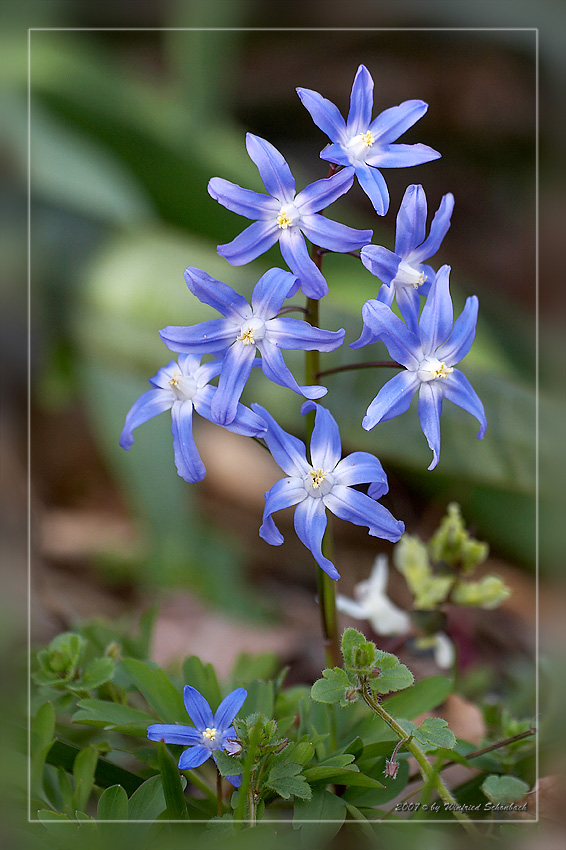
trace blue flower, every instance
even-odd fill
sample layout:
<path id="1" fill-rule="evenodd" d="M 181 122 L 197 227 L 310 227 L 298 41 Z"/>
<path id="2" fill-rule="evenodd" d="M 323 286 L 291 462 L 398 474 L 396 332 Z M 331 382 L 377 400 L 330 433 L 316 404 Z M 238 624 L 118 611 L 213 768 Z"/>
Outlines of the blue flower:
<path id="1" fill-rule="evenodd" d="M 477 296 L 469 297 L 460 316 L 453 323 L 453 308 L 449 290 L 450 267 L 446 265 L 440 269 L 433 282 L 418 323 L 417 332 L 410 330 L 392 311 L 387 305 L 377 300 L 369 300 L 363 307 L 364 330 L 359 340 L 351 344 L 351 348 L 359 348 L 379 337 L 384 342 L 392 358 L 406 368 L 385 384 L 368 407 L 362 426 L 366 430 L 371 430 L 380 422 L 396 417 L 408 410 L 413 395 L 419 390 L 418 412 L 422 430 L 433 453 L 433 460 L 428 468 L 433 469 L 438 463 L 440 448 L 440 416 L 444 397 L 471 413 L 481 423 L 477 438 L 482 439 L 486 428 L 486 421 L 483 405 L 464 374 L 454 367 L 468 352 L 475 336 L 478 308 Z"/>
<path id="2" fill-rule="evenodd" d="M 178 764 L 179 770 L 189 770 L 200 766 L 211 756 L 216 759 L 214 752 L 220 750 L 230 750 L 231 740 L 236 739 L 236 733 L 232 724 L 247 696 L 247 691 L 243 688 L 237 688 L 223 699 L 214 715 L 207 700 L 193 687 L 188 685 L 184 687 L 183 696 L 185 707 L 194 727 L 177 724 L 155 724 L 148 727 L 147 736 L 152 741 L 165 741 L 165 743 L 183 745 L 189 747 L 181 754 Z M 241 784 L 241 776 L 226 776 L 236 788 Z"/>
<path id="3" fill-rule="evenodd" d="M 383 282 L 376 299 L 390 306 L 395 296 L 402 315 L 410 329 L 417 332 L 420 303 L 419 295 L 427 296 L 435 274 L 434 270 L 423 262 L 436 253 L 449 227 L 454 204 L 454 197 L 450 192 L 444 196 L 431 224 L 429 235 L 425 240 L 427 212 L 426 194 L 421 185 L 410 185 L 406 191 L 398 212 L 394 252 L 380 246 L 368 245 L 361 249 L 361 260 L 365 267 Z"/>
<path id="4" fill-rule="evenodd" d="M 410 100 L 384 111 L 372 121 L 373 101 L 373 80 L 365 65 L 360 65 L 356 74 L 351 93 L 349 115 L 346 123 L 334 104 L 316 92 L 305 88 L 298 88 L 297 92 L 303 104 L 310 113 L 316 125 L 328 135 L 332 143 L 322 150 L 320 155 L 322 159 L 344 166 L 353 166 L 360 185 L 371 201 L 378 215 L 386 215 L 389 205 L 389 197 L 386 181 L 378 169 L 385 168 L 414 166 L 439 158 L 441 154 L 424 144 L 392 144 L 399 136 L 416 123 L 427 111 L 428 105 L 420 100 Z"/>
<path id="5" fill-rule="evenodd" d="M 397 542 L 404 530 L 404 524 L 394 518 L 390 512 L 375 500 L 386 493 L 388 489 L 386 476 L 378 459 L 366 452 L 355 452 L 341 460 L 341 444 L 338 426 L 328 410 L 308 400 L 302 407 L 303 414 L 315 409 L 316 415 L 311 441 L 311 463 L 307 462 L 305 445 L 280 427 L 270 414 L 257 404 L 252 404 L 252 409 L 264 418 L 268 426 L 265 440 L 275 460 L 288 477 L 280 479 L 265 495 L 265 506 L 262 525 L 259 531 L 260 537 L 272 545 L 279 545 L 284 541 L 271 516 L 276 511 L 295 505 L 294 526 L 299 539 L 312 553 L 319 566 L 334 580 L 341 577 L 333 563 L 322 554 L 322 541 L 327 523 L 326 508 L 340 518 L 357 525 L 368 527 L 370 535 Z M 370 496 L 351 487 L 356 484 L 371 482 Z"/>
<path id="6" fill-rule="evenodd" d="M 334 332 L 313 327 L 307 322 L 287 317 L 276 317 L 295 279 L 290 273 L 277 268 L 270 269 L 260 278 L 252 293 L 251 305 L 228 285 L 211 277 L 203 271 L 189 266 L 185 272 L 185 279 L 190 290 L 203 302 L 217 309 L 225 318 L 206 321 L 190 327 L 168 326 L 160 332 L 161 338 L 170 349 L 187 353 L 224 352 L 217 392 L 211 402 L 212 420 L 225 426 L 233 421 L 238 409 L 238 402 L 253 365 L 258 350 L 261 355 L 260 365 L 267 378 L 308 398 L 319 398 L 328 391 L 322 386 L 299 386 L 284 361 L 281 349 L 332 351 L 343 343 L 344 329 Z"/>
<path id="7" fill-rule="evenodd" d="M 206 473 L 192 434 L 192 420 L 193 408 L 203 417 L 212 421 L 211 405 L 217 392 L 216 388 L 208 385 L 209 381 L 220 373 L 223 361 L 213 360 L 200 366 L 201 356 L 183 355 L 159 370 L 149 382 L 155 388 L 144 393 L 133 405 L 127 415 L 120 439 L 120 446 L 127 450 L 134 444 L 132 430 L 165 410 L 171 409 L 175 464 L 179 474 L 185 481 L 194 483 L 203 479 Z M 267 426 L 257 415 L 240 403 L 228 430 L 246 436 L 263 436 Z"/>
<path id="8" fill-rule="evenodd" d="M 307 297 L 318 299 L 328 293 L 328 286 L 324 277 L 309 255 L 303 234 L 316 246 L 337 252 L 347 252 L 360 248 L 372 239 L 372 230 L 360 231 L 330 220 L 318 213 L 348 191 L 354 180 L 353 169 L 348 168 L 329 178 L 318 180 L 296 194 L 295 180 L 285 159 L 277 149 L 264 139 L 248 133 L 246 137 L 246 146 L 249 155 L 257 167 L 268 194 L 262 194 L 245 189 L 222 178 L 214 177 L 209 181 L 208 188 L 210 195 L 228 209 L 255 221 L 230 243 L 218 246 L 218 253 L 234 265 L 243 265 L 255 259 L 279 241 L 282 256 L 289 267 L 300 281 L 300 288 Z"/>

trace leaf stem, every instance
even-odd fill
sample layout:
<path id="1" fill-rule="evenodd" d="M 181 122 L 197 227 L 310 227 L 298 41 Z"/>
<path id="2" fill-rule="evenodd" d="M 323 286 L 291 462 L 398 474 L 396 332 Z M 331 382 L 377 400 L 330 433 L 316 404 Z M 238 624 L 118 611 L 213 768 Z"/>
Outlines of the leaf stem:
<path id="1" fill-rule="evenodd" d="M 313 376 L 317 381 L 320 377 L 341 372 L 369 368 L 403 368 L 402 364 L 392 360 L 390 361 L 372 361 L 357 363 L 347 364 L 316 372 Z"/>

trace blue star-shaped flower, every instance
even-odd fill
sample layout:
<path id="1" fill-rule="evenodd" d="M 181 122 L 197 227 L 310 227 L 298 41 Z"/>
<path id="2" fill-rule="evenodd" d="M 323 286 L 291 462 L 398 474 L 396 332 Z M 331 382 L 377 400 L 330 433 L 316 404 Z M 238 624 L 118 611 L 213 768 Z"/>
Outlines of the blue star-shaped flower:
<path id="1" fill-rule="evenodd" d="M 393 144 L 398 137 L 417 122 L 427 111 L 428 105 L 420 100 L 410 100 L 384 111 L 372 121 L 374 80 L 365 66 L 360 65 L 356 74 L 351 93 L 349 115 L 346 123 L 335 105 L 315 91 L 303 88 L 297 88 L 300 99 L 311 115 L 316 125 L 328 135 L 332 143 L 322 150 L 321 159 L 344 166 L 353 166 L 360 185 L 369 198 L 378 214 L 385 215 L 389 207 L 389 194 L 385 180 L 379 169 L 385 168 L 414 166 L 439 158 L 438 152 L 424 144 Z"/>
<path id="2" fill-rule="evenodd" d="M 165 740 L 165 743 L 183 745 L 189 747 L 181 754 L 178 764 L 179 770 L 189 770 L 200 766 L 211 756 L 215 759 L 214 751 L 223 750 L 233 752 L 230 741 L 236 738 L 236 733 L 232 724 L 247 696 L 247 691 L 243 688 L 237 688 L 223 699 L 214 715 L 207 700 L 193 687 L 188 685 L 184 687 L 183 696 L 185 707 L 194 727 L 177 724 L 156 724 L 148 726 L 147 737 L 153 741 Z M 241 784 L 241 776 L 235 775 L 226 777 L 236 788 Z"/>
<path id="3" fill-rule="evenodd" d="M 311 463 L 307 462 L 305 444 L 282 429 L 268 412 L 255 403 L 252 407 L 269 425 L 264 438 L 275 460 L 288 477 L 279 480 L 265 495 L 265 507 L 259 536 L 272 545 L 279 545 L 284 541 L 271 516 L 276 511 L 295 505 L 294 526 L 299 539 L 312 553 L 319 566 L 334 580 L 341 577 L 334 564 L 322 554 L 322 541 L 327 523 L 326 508 L 339 517 L 356 525 L 368 527 L 370 535 L 397 542 L 404 530 L 403 522 L 396 520 L 389 511 L 375 500 L 388 491 L 387 479 L 379 460 L 367 452 L 355 452 L 341 460 L 341 444 L 338 426 L 329 411 L 309 400 L 303 404 L 302 413 L 316 409 L 316 416 L 311 441 Z M 352 485 L 371 482 L 368 496 L 353 488 Z"/>
<path id="4" fill-rule="evenodd" d="M 245 140 L 248 154 L 257 167 L 269 195 L 245 189 L 222 178 L 214 177 L 209 181 L 208 188 L 210 195 L 228 209 L 255 221 L 230 243 L 218 246 L 218 253 L 234 265 L 243 265 L 255 259 L 279 241 L 282 257 L 299 280 L 301 289 L 307 297 L 318 299 L 328 293 L 328 286 L 321 272 L 309 256 L 303 234 L 315 245 L 336 252 L 347 252 L 358 249 L 372 240 L 372 230 L 361 231 L 330 220 L 318 213 L 350 189 L 354 178 L 353 168 L 345 169 L 329 178 L 318 180 L 296 194 L 295 180 L 285 159 L 273 145 L 258 136 L 248 133 Z"/>
<path id="5" fill-rule="evenodd" d="M 212 420 L 226 426 L 234 420 L 243 389 L 252 369 L 258 351 L 261 355 L 260 365 L 267 378 L 308 398 L 319 398 L 328 391 L 322 386 L 299 386 L 284 361 L 281 349 L 332 351 L 342 344 L 345 333 L 344 329 L 334 332 L 313 327 L 305 321 L 276 316 L 296 279 L 290 273 L 278 268 L 270 269 L 260 278 L 252 293 L 251 305 L 228 285 L 211 277 L 201 270 L 189 266 L 185 272 L 185 279 L 190 290 L 203 302 L 217 309 L 225 318 L 206 321 L 190 327 L 168 326 L 160 332 L 161 338 L 170 349 L 185 353 L 224 352 L 217 391 L 211 404 Z"/>
<path id="6" fill-rule="evenodd" d="M 144 393 L 133 405 L 127 415 L 120 439 L 120 446 L 128 451 L 133 444 L 133 430 L 143 423 L 166 410 L 171 409 L 172 417 L 172 428 L 175 462 L 178 473 L 185 481 L 193 483 L 205 478 L 206 471 L 192 435 L 192 420 L 193 408 L 203 417 L 213 422 L 211 406 L 218 389 L 209 385 L 209 381 L 218 375 L 222 368 L 222 360 L 212 360 L 200 366 L 201 356 L 180 355 L 177 362 L 173 360 L 159 370 L 149 381 L 154 388 Z M 227 428 L 232 432 L 246 436 L 263 436 L 267 426 L 258 416 L 242 404 L 238 404 L 234 418 Z"/>
<path id="7" fill-rule="evenodd" d="M 454 323 L 452 302 L 449 290 L 450 266 L 444 265 L 437 273 L 419 319 L 417 331 L 413 331 L 394 314 L 389 306 L 377 300 L 367 301 L 362 310 L 364 329 L 360 338 L 349 346 L 357 349 L 378 338 L 383 341 L 393 359 L 406 368 L 385 384 L 368 407 L 362 426 L 366 430 L 371 430 L 380 422 L 393 418 L 407 411 L 414 393 L 419 390 L 419 417 L 422 429 L 433 455 L 429 470 L 438 464 L 440 449 L 440 418 L 444 397 L 473 414 L 481 425 L 477 438 L 482 439 L 486 428 L 486 419 L 482 403 L 464 374 L 453 367 L 468 354 L 475 335 L 479 302 L 476 296 L 469 297 L 461 314 Z"/>
<path id="8" fill-rule="evenodd" d="M 434 270 L 423 262 L 436 253 L 449 227 L 455 199 L 451 193 L 445 194 L 431 224 L 429 235 L 425 239 L 427 212 L 426 194 L 421 185 L 410 185 L 406 190 L 396 219 L 395 253 L 381 246 L 369 245 L 361 249 L 361 260 L 365 267 L 383 282 L 376 299 L 390 306 L 395 296 L 401 313 L 409 328 L 416 333 L 420 306 L 420 295 L 427 296 L 435 274 Z"/>

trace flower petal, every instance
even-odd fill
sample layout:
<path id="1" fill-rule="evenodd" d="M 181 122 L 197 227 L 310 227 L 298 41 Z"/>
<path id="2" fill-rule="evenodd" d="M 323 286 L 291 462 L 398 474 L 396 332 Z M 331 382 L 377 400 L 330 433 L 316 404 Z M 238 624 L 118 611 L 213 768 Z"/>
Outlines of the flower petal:
<path id="1" fill-rule="evenodd" d="M 350 107 L 347 122 L 347 133 L 353 135 L 364 132 L 368 129 L 371 121 L 373 108 L 373 96 L 374 82 L 367 68 L 362 64 L 358 69 L 352 87 L 350 101 Z"/>
<path id="2" fill-rule="evenodd" d="M 292 350 L 315 350 L 327 352 L 333 351 L 341 345 L 344 339 L 345 333 L 344 328 L 334 332 L 312 326 L 308 322 L 288 317 L 279 317 L 266 322 L 266 337 L 280 348 Z"/>
<path id="3" fill-rule="evenodd" d="M 453 306 L 449 286 L 450 266 L 444 264 L 438 272 L 433 282 L 428 296 L 425 302 L 419 321 L 419 331 L 423 349 L 425 355 L 432 353 L 443 343 L 447 341 L 453 329 Z"/>
<path id="4" fill-rule="evenodd" d="M 265 495 L 265 504 L 261 526 L 259 532 L 260 537 L 272 545 L 279 545 L 283 542 L 283 538 L 271 518 L 272 514 L 278 511 L 295 505 L 308 497 L 301 478 L 295 477 L 287 477 L 277 481 Z"/>
<path id="5" fill-rule="evenodd" d="M 235 339 L 238 333 L 238 328 L 233 321 L 224 318 L 210 320 L 191 326 L 168 326 L 159 331 L 159 335 L 166 346 L 172 350 L 187 353 L 195 353 L 199 354 L 220 352 L 227 348 Z"/>
<path id="6" fill-rule="evenodd" d="M 437 349 L 436 356 L 440 360 L 448 365 L 452 365 L 460 362 L 468 353 L 475 337 L 478 311 L 478 300 L 476 296 L 472 296 L 467 298 L 465 306 L 462 312 L 455 322 L 452 331 L 448 340 Z"/>
<path id="7" fill-rule="evenodd" d="M 181 354 L 177 357 L 178 365 L 183 375 L 193 377 L 197 380 L 196 376 L 197 372 L 202 373 L 206 366 L 211 364 L 204 364 L 200 367 L 201 355 Z M 213 363 L 217 361 L 210 361 Z"/>
<path id="8" fill-rule="evenodd" d="M 360 451 L 352 453 L 338 463 L 333 473 L 336 483 L 347 486 L 370 482 L 379 484 L 386 489 L 381 491 L 381 495 L 387 492 L 388 488 L 386 475 L 380 462 L 373 454 Z"/>
<path id="9" fill-rule="evenodd" d="M 328 293 L 328 286 L 324 277 L 310 257 L 302 233 L 298 227 L 292 227 L 282 231 L 279 239 L 282 256 L 293 273 L 300 279 L 302 291 L 308 298 L 319 299 Z"/>
<path id="10" fill-rule="evenodd" d="M 405 370 L 398 374 L 383 386 L 368 407 L 366 415 L 362 421 L 362 427 L 367 431 L 371 430 L 380 422 L 386 421 L 404 413 L 409 408 L 412 398 L 420 383 L 416 373 Z"/>
<path id="11" fill-rule="evenodd" d="M 414 125 L 428 110 L 428 104 L 420 100 L 407 100 L 397 106 L 389 108 L 380 113 L 372 123 L 369 128 L 373 135 L 376 136 L 381 144 L 388 144 L 394 141 L 408 129 Z"/>
<path id="12" fill-rule="evenodd" d="M 312 434 L 310 448 L 312 466 L 316 469 L 321 469 L 327 472 L 332 472 L 340 460 L 341 456 L 341 440 L 338 426 L 330 411 L 320 405 L 316 405 L 315 423 Z M 308 410 L 312 405 L 305 405 Z M 307 412 L 303 407 L 303 412 Z"/>
<path id="13" fill-rule="evenodd" d="M 325 161 L 347 167 L 351 165 L 355 165 L 355 161 L 343 144 L 339 143 L 333 143 L 325 146 L 320 153 L 320 158 Z"/>
<path id="14" fill-rule="evenodd" d="M 314 122 L 322 131 L 328 135 L 331 141 L 336 142 L 344 135 L 346 127 L 344 120 L 340 112 L 334 103 L 312 90 L 300 87 L 299 86 L 296 90 L 302 103 L 309 112 Z"/>
<path id="15" fill-rule="evenodd" d="M 228 319 L 238 322 L 247 319 L 251 312 L 249 303 L 230 286 L 212 277 L 202 270 L 194 267 L 188 267 L 184 272 L 185 280 L 190 291 L 202 302 L 212 307 Z"/>
<path id="16" fill-rule="evenodd" d="M 331 561 L 322 554 L 322 541 L 327 523 L 325 507 L 322 499 L 308 497 L 296 506 L 294 517 L 294 525 L 297 535 L 303 544 L 310 550 L 319 566 L 334 580 L 340 579 L 340 575 Z"/>
<path id="17" fill-rule="evenodd" d="M 229 431 L 244 436 L 254 436 L 263 437 L 266 431 L 266 425 L 263 419 L 242 404 L 238 403 L 236 415 L 232 422 L 224 426 Z M 218 388 L 211 386 L 205 386 L 193 398 L 193 403 L 197 412 L 206 419 L 213 422 L 211 409 L 212 401 Z"/>
<path id="18" fill-rule="evenodd" d="M 359 526 L 367 526 L 369 534 L 395 543 L 399 540 L 404 530 L 404 522 L 395 519 L 391 513 L 382 505 L 373 499 L 357 490 L 341 485 L 335 485 L 332 489 L 323 499 L 327 508 L 340 518 Z"/>
<path id="19" fill-rule="evenodd" d="M 294 205 L 300 212 L 302 216 L 316 213 L 330 205 L 350 189 L 354 180 L 354 171 L 353 167 L 347 167 L 329 177 L 318 180 L 310 184 L 297 195 L 294 201 Z"/>
<path id="20" fill-rule="evenodd" d="M 258 345 L 262 358 L 261 363 L 264 374 L 268 379 L 281 386 L 286 387 L 307 398 L 319 398 L 327 394 L 327 389 L 321 385 L 303 386 L 299 386 L 291 372 L 285 363 L 280 349 L 268 339 L 259 341 Z"/>
<path id="21" fill-rule="evenodd" d="M 340 594 L 336 594 L 336 609 L 356 619 L 367 619 L 371 612 L 363 603 Z"/>
<path id="22" fill-rule="evenodd" d="M 191 401 L 184 401 L 176 400 L 172 407 L 172 428 L 175 464 L 179 475 L 186 481 L 190 483 L 195 483 L 202 480 L 206 474 L 206 470 L 194 441 L 192 430 L 192 415 L 193 405 Z"/>
<path id="23" fill-rule="evenodd" d="M 128 450 L 134 442 L 133 431 L 137 427 L 160 413 L 171 408 L 175 400 L 175 397 L 172 391 L 163 389 L 153 389 L 147 391 L 140 396 L 134 403 L 126 416 L 125 423 L 119 439 L 119 443 L 122 448 Z"/>
<path id="24" fill-rule="evenodd" d="M 267 422 L 268 429 L 264 439 L 275 461 L 287 475 L 302 478 L 309 473 L 309 465 L 306 460 L 306 449 L 303 442 L 283 430 L 272 416 L 259 404 L 252 403 L 251 409 Z"/>
<path id="25" fill-rule="evenodd" d="M 413 287 L 395 286 L 396 299 L 397 305 L 406 324 L 411 332 L 418 336 L 419 331 L 418 318 L 419 320 L 420 301 L 419 288 L 418 290 Z"/>
<path id="26" fill-rule="evenodd" d="M 443 390 L 440 386 L 438 381 L 422 382 L 419 392 L 419 397 L 418 412 L 422 430 L 427 440 L 429 447 L 433 453 L 433 460 L 427 469 L 431 470 L 438 464 L 440 449 L 440 418 L 442 410 Z"/>
<path id="27" fill-rule="evenodd" d="M 202 742 L 202 736 L 200 731 L 193 727 L 174 724 L 153 724 L 148 727 L 147 732 L 147 736 L 150 740 L 155 741 L 163 740 L 168 744 L 191 745 Z"/>
<path id="28" fill-rule="evenodd" d="M 178 764 L 179 770 L 189 770 L 200 766 L 211 756 L 212 752 L 208 747 L 202 746 L 194 746 L 184 751 L 181 755 Z"/>
<path id="29" fill-rule="evenodd" d="M 183 692 L 183 698 L 185 707 L 189 716 L 198 730 L 204 731 L 208 727 L 213 728 L 213 716 L 212 711 L 208 702 L 197 689 L 189 685 L 185 685 Z"/>
<path id="30" fill-rule="evenodd" d="M 254 315 L 266 321 L 273 318 L 280 309 L 296 279 L 292 274 L 279 268 L 272 268 L 263 274 L 255 286 L 252 295 L 252 304 Z"/>
<path id="31" fill-rule="evenodd" d="M 292 202 L 295 195 L 295 180 L 286 161 L 282 155 L 272 144 L 260 137 L 247 132 L 246 137 L 246 147 L 250 157 L 257 167 L 267 192 L 283 204 Z"/>
<path id="32" fill-rule="evenodd" d="M 235 239 L 228 243 L 217 246 L 217 252 L 230 263 L 237 266 L 247 264 L 258 257 L 274 245 L 279 237 L 280 230 L 275 219 L 268 221 L 256 221 L 239 234 Z"/>
<path id="33" fill-rule="evenodd" d="M 445 381 L 443 387 L 443 395 L 449 400 L 470 413 L 477 419 L 480 424 L 480 429 L 476 435 L 478 439 L 483 439 L 487 425 L 484 408 L 482 403 L 477 394 L 464 374 L 459 369 L 454 369 Z"/>
<path id="34" fill-rule="evenodd" d="M 391 308 L 376 299 L 372 299 L 364 304 L 362 310 L 362 315 L 364 323 L 377 338 L 381 338 L 385 344 L 391 357 L 397 362 L 409 369 L 416 370 L 423 356 L 419 338 L 409 330 L 402 320 L 392 312 Z"/>
<path id="35" fill-rule="evenodd" d="M 400 261 L 400 257 L 385 247 L 372 245 L 367 245 L 361 248 L 360 256 L 363 265 L 384 284 L 389 285 L 396 276 Z"/>
<path id="36" fill-rule="evenodd" d="M 244 703 L 247 696 L 247 691 L 241 687 L 235 689 L 222 700 L 214 716 L 214 727 L 218 730 L 223 731 L 230 727 L 234 719 Z"/>
<path id="37" fill-rule="evenodd" d="M 193 377 L 196 382 L 199 389 L 204 388 L 209 382 L 211 380 L 219 375 L 222 369 L 223 359 L 215 359 L 205 363 L 193 372 Z M 193 355 L 179 355 L 179 365 L 182 365 L 182 357 L 193 357 Z M 183 374 L 187 374 L 186 370 L 183 368 Z"/>
<path id="38" fill-rule="evenodd" d="M 389 207 L 389 194 L 385 179 L 379 170 L 366 163 L 356 164 L 355 172 L 361 187 L 369 198 L 375 210 L 378 215 L 385 215 Z"/>
<path id="39" fill-rule="evenodd" d="M 211 197 L 233 212 L 253 220 L 266 220 L 276 218 L 280 205 L 277 200 L 270 195 L 261 194 L 241 187 L 223 178 L 215 177 L 208 182 L 208 191 Z"/>
<path id="40" fill-rule="evenodd" d="M 429 235 L 426 239 L 412 254 L 411 258 L 413 262 L 422 262 L 436 254 L 450 226 L 451 218 L 454 206 L 454 197 L 451 192 L 443 196 L 440 204 L 431 224 Z"/>
<path id="41" fill-rule="evenodd" d="M 406 190 L 397 215 L 396 226 L 395 253 L 405 260 L 415 248 L 424 241 L 426 230 L 427 208 L 426 195 L 421 185 L 409 185 Z"/>
<path id="42" fill-rule="evenodd" d="M 211 404 L 212 421 L 224 426 L 230 424 L 236 416 L 238 403 L 252 368 L 252 363 L 256 355 L 256 345 L 246 345 L 237 339 L 227 352 L 224 359 L 222 371 L 219 379 L 217 391 Z"/>
<path id="43" fill-rule="evenodd" d="M 441 154 L 427 145 L 421 144 L 391 144 L 382 149 L 370 154 L 367 159 L 368 164 L 377 168 L 388 168 L 409 167 L 419 165 L 440 158 Z"/>
<path id="44" fill-rule="evenodd" d="M 323 248 L 337 252 L 346 252 L 359 249 L 370 242 L 373 234 L 373 230 L 358 230 L 332 220 L 320 214 L 302 215 L 300 225 L 302 230 L 312 243 Z"/>

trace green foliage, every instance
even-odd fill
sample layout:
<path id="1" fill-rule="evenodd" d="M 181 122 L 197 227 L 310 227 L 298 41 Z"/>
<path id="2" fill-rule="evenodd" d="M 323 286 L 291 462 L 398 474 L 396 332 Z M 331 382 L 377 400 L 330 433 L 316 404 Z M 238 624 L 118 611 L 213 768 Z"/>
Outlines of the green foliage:
<path id="1" fill-rule="evenodd" d="M 529 785 L 525 782 L 513 776 L 495 775 L 490 775 L 485 778 L 480 788 L 492 803 L 506 805 L 513 803 L 525 796 L 529 790 Z"/>
<path id="2" fill-rule="evenodd" d="M 312 792 L 311 788 L 303 776 L 300 775 L 302 771 L 302 765 L 286 762 L 284 763 L 276 763 L 272 768 L 265 783 L 266 786 L 274 791 L 280 796 L 285 799 L 289 799 L 293 796 L 302 799 L 310 800 L 312 796 Z"/>

